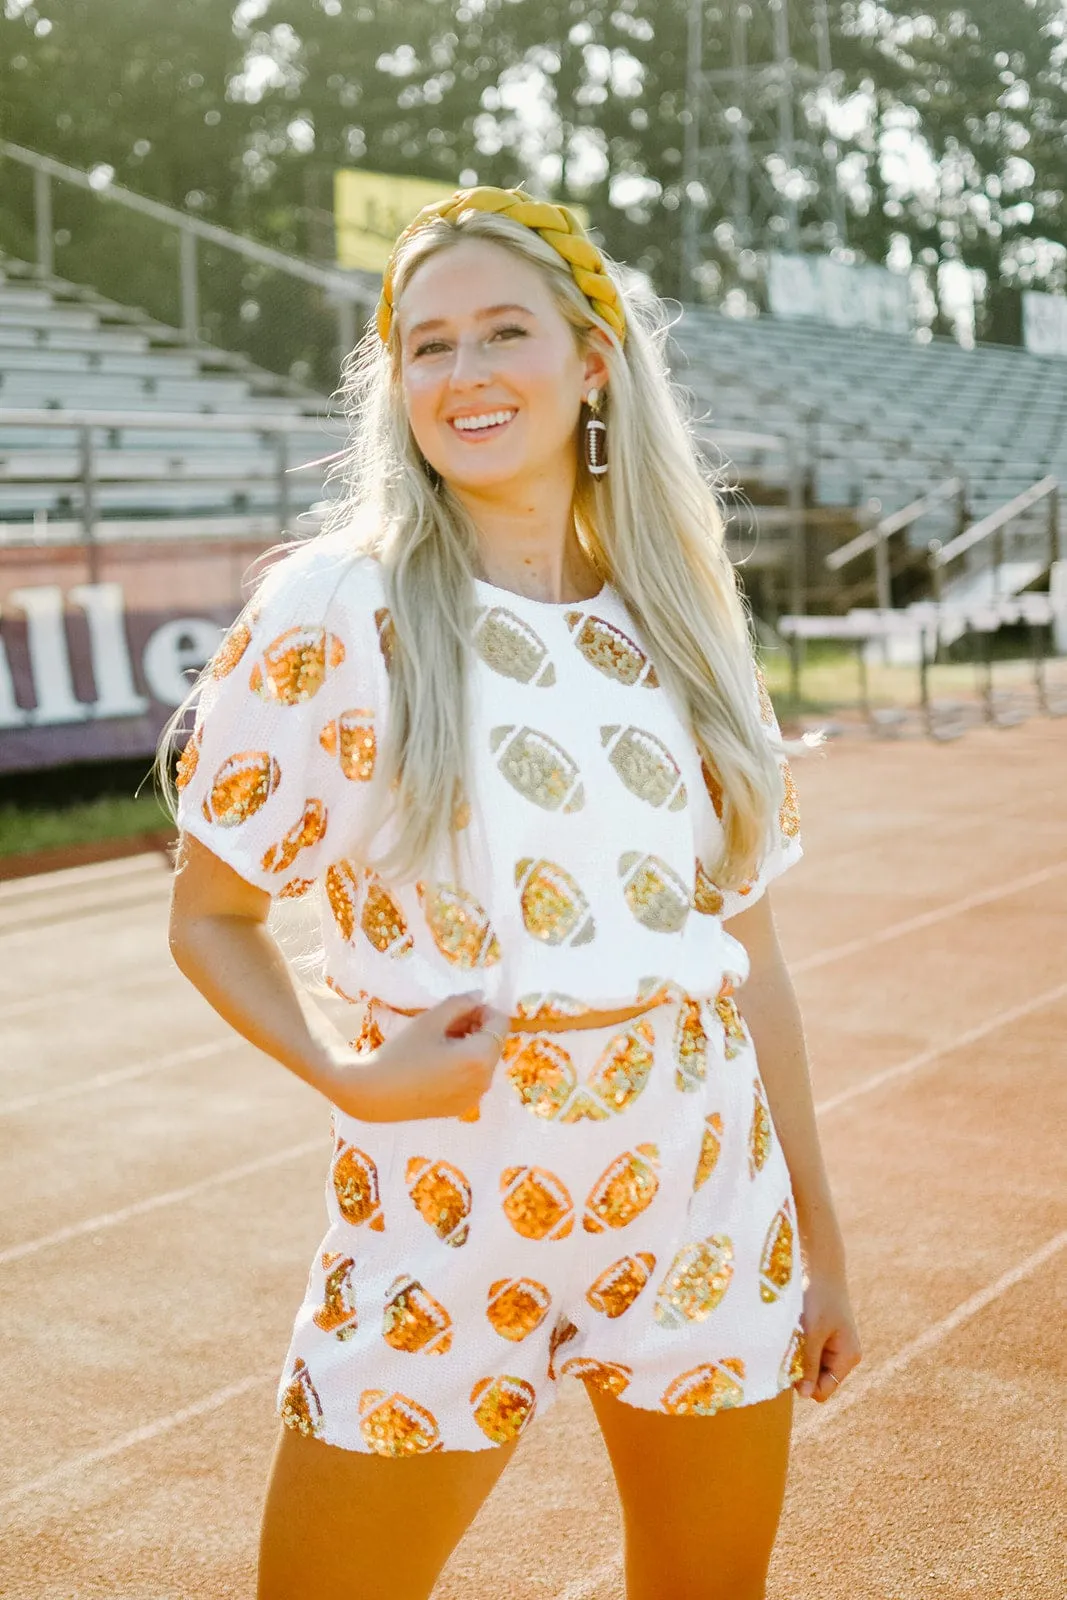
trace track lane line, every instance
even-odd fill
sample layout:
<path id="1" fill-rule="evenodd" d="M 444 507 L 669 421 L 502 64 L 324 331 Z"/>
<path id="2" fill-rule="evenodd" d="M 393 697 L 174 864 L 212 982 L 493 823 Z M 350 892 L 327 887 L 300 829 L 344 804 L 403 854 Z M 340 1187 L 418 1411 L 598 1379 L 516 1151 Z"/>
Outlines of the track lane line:
<path id="1" fill-rule="evenodd" d="M 7 1248 L 0 1252 L 0 1266 L 14 1263 L 66 1242 L 112 1227 L 170 1205 L 179 1203 L 220 1187 L 316 1152 L 327 1153 L 330 1147 L 329 1134 L 325 1134 L 316 1139 L 305 1141 L 267 1156 L 232 1167 L 181 1188 L 163 1192 L 107 1213 L 99 1214 L 51 1233 Z"/>
<path id="2" fill-rule="evenodd" d="M 816 970 L 837 960 L 949 919 L 964 912 L 1037 886 L 1067 871 L 1067 862 L 1037 870 L 1030 874 L 967 896 L 936 909 L 888 926 L 871 935 L 864 936 L 790 963 L 789 970 L 795 974 Z M 52 991 L 0 1004 L 0 1021 L 55 1003 L 58 995 Z M 163 967 L 158 974 L 120 979 L 109 983 L 110 988 L 133 988 L 159 981 L 169 969 Z M 63 991 L 61 999 L 89 997 L 98 994 L 103 979 Z"/>
<path id="3" fill-rule="evenodd" d="M 837 1416 L 859 1403 L 874 1389 L 906 1368 L 914 1359 L 932 1349 L 1067 1247 L 1067 1228 L 982 1289 L 976 1292 L 882 1363 L 849 1382 L 837 1398 L 820 1406 L 817 1415 L 803 1417 L 794 1426 L 792 1439 L 801 1441 L 818 1435 Z M 250 1375 L 107 1443 L 59 1464 L 54 1469 L 0 1494 L 0 1506 L 13 1504 L 87 1468 L 161 1436 L 188 1421 L 198 1419 L 263 1386 L 279 1383 L 280 1370 Z M 556 1600 L 591 1600 L 600 1584 L 615 1576 L 622 1567 L 618 1557 L 557 1594 Z"/>
<path id="4" fill-rule="evenodd" d="M 319 1141 L 308 1141 L 249 1163 L 243 1163 L 179 1189 L 163 1192 L 109 1213 L 104 1213 L 52 1233 L 0 1251 L 0 1267 L 57 1245 L 171 1204 L 176 1204 L 211 1189 L 294 1159 L 321 1147 L 327 1140 Z M 994 1033 L 1000 1028 L 1067 996 L 1067 983 L 996 1015 L 981 1025 L 888 1069 L 873 1075 L 830 1099 L 815 1104 L 816 1115 L 823 1115 L 889 1082 L 910 1074 L 967 1044 Z"/>
<path id="5" fill-rule="evenodd" d="M 1066 1228 L 1025 1259 L 1006 1271 L 991 1284 L 971 1296 L 889 1358 L 865 1373 L 860 1369 L 846 1380 L 847 1385 L 830 1402 L 817 1403 L 817 1412 L 802 1419 L 796 1426 L 795 1436 L 804 1439 L 817 1436 L 839 1415 L 862 1401 L 871 1391 L 904 1369 L 911 1361 L 939 1344 L 1017 1284 L 1030 1276 L 1067 1246 Z"/>
<path id="6" fill-rule="evenodd" d="M 150 1442 L 187 1422 L 209 1414 L 236 1399 L 269 1383 L 278 1384 L 280 1371 L 267 1374 L 253 1375 L 229 1385 L 202 1399 L 132 1431 L 109 1443 L 74 1457 L 36 1478 L 0 1494 L 0 1506 L 14 1505 L 23 1499 L 103 1461 L 107 1460 L 141 1444 Z"/>
<path id="7" fill-rule="evenodd" d="M 824 1115 L 882 1087 L 887 1083 L 897 1081 L 946 1055 L 989 1036 L 1003 1027 L 1067 998 L 1067 982 L 1005 1011 L 939 1045 L 931 1047 L 896 1065 L 870 1075 L 856 1084 L 815 1104 L 816 1114 Z"/>
<path id="8" fill-rule="evenodd" d="M 870 1392 L 901 1372 L 916 1358 L 939 1344 L 1017 1284 L 1030 1276 L 1067 1246 L 1067 1230 L 1063 1230 L 1026 1258 L 960 1304 L 893 1355 L 865 1374 L 858 1368 L 859 1376 L 851 1375 L 838 1395 L 828 1402 L 811 1402 L 811 1407 L 793 1424 L 792 1444 L 818 1437 L 834 1419 L 867 1397 Z M 616 1555 L 585 1578 L 575 1580 L 556 1594 L 555 1600 L 593 1600 L 602 1585 L 618 1580 L 622 1570 L 622 1556 Z"/>
<path id="9" fill-rule="evenodd" d="M 240 1041 L 235 1037 L 187 1048 L 156 1059 L 106 1071 L 79 1082 L 46 1092 L 23 1096 L 0 1104 L 0 1116 L 11 1115 L 44 1106 L 48 1106 L 124 1082 L 132 1081 L 166 1069 L 195 1062 L 224 1052 Z"/>
<path id="10" fill-rule="evenodd" d="M 101 977 L 78 985 L 66 986 L 59 990 L 54 989 L 0 1004 L 0 1023 L 38 1009 L 54 1006 L 60 1002 L 98 998 L 105 989 L 110 994 L 150 986 L 176 974 L 178 969 L 170 961 L 156 972 L 119 977 Z"/>
<path id="11" fill-rule="evenodd" d="M 819 969 L 836 961 L 935 925 L 965 912 L 1037 886 L 1067 872 L 1067 862 L 1062 862 L 989 889 L 977 892 L 938 908 L 889 925 L 876 933 L 859 937 L 829 949 L 787 964 L 792 975 Z"/>

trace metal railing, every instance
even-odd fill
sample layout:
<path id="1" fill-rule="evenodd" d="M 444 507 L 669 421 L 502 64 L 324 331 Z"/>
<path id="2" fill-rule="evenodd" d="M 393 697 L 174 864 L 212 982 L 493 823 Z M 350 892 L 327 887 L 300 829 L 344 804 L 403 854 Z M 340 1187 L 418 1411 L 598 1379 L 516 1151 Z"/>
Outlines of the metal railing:
<path id="1" fill-rule="evenodd" d="M 726 459 L 731 452 L 778 457 L 782 464 L 785 482 L 786 502 L 784 506 L 751 506 L 752 531 L 758 539 L 760 519 L 767 525 L 785 525 L 788 602 L 791 609 L 798 612 L 807 610 L 808 512 L 805 505 L 806 474 L 802 460 L 802 449 L 796 438 L 788 433 L 768 433 L 726 429 L 700 431 L 696 443 L 709 456 L 717 451 Z"/>
<path id="2" fill-rule="evenodd" d="M 326 267 L 290 255 L 34 151 L 0 139 L 0 158 L 32 173 L 32 194 L 20 193 L 9 173 L 4 217 L 0 219 L 0 247 L 17 256 L 32 244 L 36 273 L 43 281 L 56 276 L 58 256 L 63 256 L 61 276 L 93 287 L 126 303 L 140 303 L 147 312 L 183 332 L 190 345 L 204 341 L 248 354 L 264 367 L 333 390 L 342 356 L 352 349 L 380 294 L 380 278 L 375 273 Z M 62 186 L 64 214 L 60 217 L 54 185 Z"/>
<path id="3" fill-rule="evenodd" d="M 33 482 L 70 483 L 78 487 L 80 503 L 77 519 L 79 537 L 74 541 L 92 550 L 99 540 L 100 445 L 97 436 L 100 431 L 131 430 L 176 432 L 255 433 L 271 448 L 274 501 L 272 505 L 273 531 L 281 535 L 292 521 L 294 502 L 290 480 L 292 473 L 323 465 L 336 452 L 314 452 L 311 461 L 294 463 L 289 459 L 293 434 L 313 435 L 325 443 L 324 435 L 343 441 L 345 426 L 340 420 L 297 413 L 212 413 L 108 411 L 51 411 L 0 408 L 0 430 L 23 427 L 76 434 L 78 442 L 78 471 L 51 476 L 44 470 Z M 189 484 L 218 481 L 215 477 L 198 479 L 195 472 L 179 477 L 136 477 L 138 488 L 154 482 Z M 25 530 L 31 542 L 40 542 L 39 522 L 0 521 L 0 531 Z M 167 533 L 168 517 L 160 515 L 158 519 L 160 533 Z M 195 520 L 196 513 L 183 520 Z"/>
<path id="4" fill-rule="evenodd" d="M 934 598 L 941 600 L 946 567 L 969 556 L 973 567 L 973 551 L 989 552 L 991 558 L 985 565 L 992 573 L 993 596 L 998 597 L 1000 576 L 1005 560 L 1011 525 L 1043 500 L 1047 501 L 1047 524 L 1042 542 L 1045 546 L 1045 570 L 1049 570 L 1062 556 L 1062 542 L 1059 524 L 1059 479 L 1049 474 L 993 512 L 977 521 L 945 545 L 933 540 L 929 550 L 929 561 Z M 1035 536 L 1030 532 L 1028 542 L 1033 545 Z"/>
<path id="5" fill-rule="evenodd" d="M 934 507 L 955 496 L 957 523 L 961 527 L 966 517 L 966 492 L 963 480 L 956 476 L 944 480 L 916 500 L 883 518 L 827 557 L 825 563 L 827 570 L 837 572 L 860 556 L 873 552 L 876 604 L 881 609 L 889 609 L 893 605 L 888 541 L 895 535 L 905 533 Z"/>

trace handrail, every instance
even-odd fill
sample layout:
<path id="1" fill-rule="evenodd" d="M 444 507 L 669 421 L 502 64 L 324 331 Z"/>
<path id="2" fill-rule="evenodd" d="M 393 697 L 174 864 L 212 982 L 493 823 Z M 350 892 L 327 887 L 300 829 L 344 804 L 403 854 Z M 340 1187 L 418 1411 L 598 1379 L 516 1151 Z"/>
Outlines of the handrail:
<path id="1" fill-rule="evenodd" d="M 376 301 L 380 291 L 379 275 L 359 269 L 329 269 L 286 254 L 161 202 L 150 199 L 113 182 L 100 186 L 81 170 L 8 141 L 0 139 L 0 154 L 47 176 L 57 178 L 135 211 L 231 250 L 250 259 L 326 289 L 346 299 L 361 302 Z"/>
<path id="2" fill-rule="evenodd" d="M 343 418 L 324 414 L 269 412 L 260 413 L 139 411 L 115 409 L 45 409 L 0 407 L 0 426 L 27 426 L 58 430 L 80 428 L 110 428 L 175 429 L 247 432 L 347 432 L 348 425 Z M 785 447 L 789 442 L 780 436 L 725 431 L 701 436 L 701 440 L 728 448 L 751 447 L 758 448 Z"/>
<path id="3" fill-rule="evenodd" d="M 788 436 L 782 435 L 757 433 L 740 430 L 714 430 L 696 435 L 697 443 L 701 445 L 708 443 L 734 448 L 777 449 L 788 450 L 791 442 Z"/>
<path id="4" fill-rule="evenodd" d="M 973 524 L 948 543 L 930 551 L 931 566 L 941 567 L 984 540 L 1014 518 L 1047 496 L 1056 492 L 1060 481 L 1053 475 L 1048 475 L 993 512 Z"/>
<path id="5" fill-rule="evenodd" d="M 825 558 L 825 567 L 831 571 L 837 571 L 857 557 L 875 548 L 878 542 L 910 526 L 937 502 L 959 492 L 964 486 L 959 476 L 944 480 L 918 499 L 885 517 Z"/>
<path id="6" fill-rule="evenodd" d="M 0 426 L 30 426 L 56 430 L 104 427 L 109 428 L 177 429 L 221 431 L 300 432 L 341 431 L 342 419 L 286 412 L 242 413 L 101 410 L 0 408 Z"/>

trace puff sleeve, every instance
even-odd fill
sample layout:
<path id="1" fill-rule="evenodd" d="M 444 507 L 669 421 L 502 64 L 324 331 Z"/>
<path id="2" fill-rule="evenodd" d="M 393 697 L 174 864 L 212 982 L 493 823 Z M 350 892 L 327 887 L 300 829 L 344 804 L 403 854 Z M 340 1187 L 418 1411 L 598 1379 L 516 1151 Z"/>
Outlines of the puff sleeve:
<path id="1" fill-rule="evenodd" d="M 783 797 L 755 877 L 739 889 L 722 891 L 723 906 L 720 915 L 723 921 L 740 913 L 760 899 L 770 883 L 801 859 L 803 852 L 796 784 L 788 760 L 780 756 L 779 761 L 784 786 Z M 761 668 L 753 661 L 753 692 L 758 701 L 760 721 L 769 739 L 781 739 L 780 728 Z"/>
<path id="2" fill-rule="evenodd" d="M 338 581 L 335 568 L 324 577 L 302 551 L 271 570 L 258 595 L 228 631 L 209 666 L 200 694 L 195 725 L 178 764 L 178 824 L 249 882 L 276 898 L 300 896 L 324 873 L 331 857 L 332 837 L 352 779 L 370 775 L 374 751 L 373 717 L 364 705 L 354 718 L 349 711 L 349 643 L 333 602 Z"/>

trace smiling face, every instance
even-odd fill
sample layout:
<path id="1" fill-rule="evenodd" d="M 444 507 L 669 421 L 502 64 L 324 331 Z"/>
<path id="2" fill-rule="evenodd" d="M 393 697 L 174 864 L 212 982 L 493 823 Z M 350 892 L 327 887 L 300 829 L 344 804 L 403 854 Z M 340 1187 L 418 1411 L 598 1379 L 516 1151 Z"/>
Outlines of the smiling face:
<path id="1" fill-rule="evenodd" d="M 573 328 L 557 308 L 542 273 L 504 247 L 486 240 L 463 240 L 436 253 L 417 268 L 404 289 L 397 308 L 404 396 L 412 431 L 425 458 L 451 486 L 476 492 L 564 472 L 575 475 L 577 459 L 577 428 L 580 404 L 592 385 L 604 390 L 608 368 L 597 350 L 580 353 Z"/>

